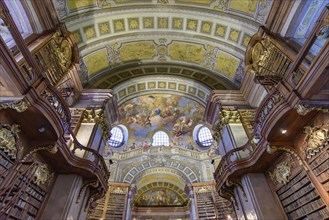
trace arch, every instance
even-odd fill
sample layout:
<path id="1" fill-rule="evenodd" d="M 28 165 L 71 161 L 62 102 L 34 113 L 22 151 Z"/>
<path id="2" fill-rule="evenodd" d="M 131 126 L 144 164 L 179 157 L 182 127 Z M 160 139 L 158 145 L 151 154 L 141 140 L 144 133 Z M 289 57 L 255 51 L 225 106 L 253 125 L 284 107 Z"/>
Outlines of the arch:
<path id="1" fill-rule="evenodd" d="M 132 168 L 126 173 L 121 181 L 127 183 L 131 183 L 136 182 L 136 177 L 147 170 L 154 168 L 169 168 L 173 169 L 177 171 L 179 171 L 175 173 L 182 177 L 185 181 L 190 183 L 199 182 L 198 175 L 196 175 L 194 171 L 188 167 L 182 164 L 178 161 L 167 160 L 165 166 L 161 166 L 154 160 L 148 160 L 150 161 L 145 161 L 140 164 L 137 167 L 137 165 Z"/>

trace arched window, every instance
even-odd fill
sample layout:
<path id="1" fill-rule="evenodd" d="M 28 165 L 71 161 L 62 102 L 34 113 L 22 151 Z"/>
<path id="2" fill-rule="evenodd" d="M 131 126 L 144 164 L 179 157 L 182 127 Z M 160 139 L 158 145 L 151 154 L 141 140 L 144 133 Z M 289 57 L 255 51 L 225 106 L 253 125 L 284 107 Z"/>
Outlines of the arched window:
<path id="1" fill-rule="evenodd" d="M 127 138 L 128 134 L 126 127 L 122 125 L 119 125 L 111 129 L 111 136 L 108 142 L 110 147 L 115 148 L 119 148 L 124 145 L 128 137 Z"/>
<path id="2" fill-rule="evenodd" d="M 211 146 L 213 142 L 213 138 L 210 129 L 203 125 L 197 125 L 194 130 L 193 135 L 194 138 L 196 143 L 202 148 L 207 148 Z"/>
<path id="3" fill-rule="evenodd" d="M 5 3 L 17 27 L 23 38 L 25 38 L 29 36 L 29 35 L 33 33 L 33 30 L 30 22 L 30 18 L 28 17 L 27 12 L 23 6 L 23 4 L 28 5 L 30 4 L 28 2 L 20 1 L 5 0 Z M 13 47 L 16 44 L 10 33 L 8 29 L 5 25 L 6 25 L 4 21 L 0 18 L 0 30 L 1 36 L 9 48 Z M 33 13 L 29 12 L 30 16 L 34 16 Z M 31 6 L 29 10 L 33 10 Z"/>
<path id="4" fill-rule="evenodd" d="M 159 131 L 157 132 L 153 135 L 152 146 L 169 146 L 169 137 L 167 133 L 163 131 Z"/>

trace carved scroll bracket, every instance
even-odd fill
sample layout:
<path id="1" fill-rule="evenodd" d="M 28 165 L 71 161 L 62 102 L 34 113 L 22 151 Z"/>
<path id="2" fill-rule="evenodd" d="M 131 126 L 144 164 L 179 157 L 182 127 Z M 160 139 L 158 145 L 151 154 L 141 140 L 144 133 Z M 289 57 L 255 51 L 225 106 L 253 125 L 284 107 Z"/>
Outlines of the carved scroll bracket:
<path id="1" fill-rule="evenodd" d="M 235 187 L 233 186 L 240 188 L 243 196 L 246 202 L 248 201 L 245 191 L 241 182 L 242 181 L 231 180 L 227 179 L 225 183 L 227 187 Z"/>
<path id="2" fill-rule="evenodd" d="M 76 203 L 79 203 L 81 199 L 82 193 L 86 188 L 90 187 L 97 188 L 99 186 L 99 182 L 97 181 L 93 181 L 91 182 L 87 182 L 82 185 L 79 191 L 76 201 Z"/>

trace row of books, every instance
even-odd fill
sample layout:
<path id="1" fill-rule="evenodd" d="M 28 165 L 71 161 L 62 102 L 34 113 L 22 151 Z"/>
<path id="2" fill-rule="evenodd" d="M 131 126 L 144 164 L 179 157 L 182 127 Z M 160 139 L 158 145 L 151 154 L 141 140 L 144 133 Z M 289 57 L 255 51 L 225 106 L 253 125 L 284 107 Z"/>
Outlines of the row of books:
<path id="1" fill-rule="evenodd" d="M 18 207 L 13 207 L 10 209 L 10 213 L 11 219 L 21 219 L 34 220 L 35 218 L 35 216 L 33 216 L 26 212 L 26 210 L 17 208 Z"/>
<path id="2" fill-rule="evenodd" d="M 325 171 L 329 169 L 329 159 L 326 160 L 326 161 L 316 168 L 312 170 L 314 171 L 312 172 L 316 173 L 314 174 L 318 176 L 319 175 Z"/>
<path id="3" fill-rule="evenodd" d="M 320 210 L 313 213 L 307 216 L 309 220 L 310 219 L 328 219 L 329 217 L 329 208 L 327 207 L 323 209 L 320 209 Z"/>
<path id="4" fill-rule="evenodd" d="M 284 200 L 282 200 L 282 205 L 285 206 L 286 206 L 292 202 L 307 194 L 310 191 L 314 189 L 314 185 L 311 183 L 308 184 L 304 187 L 299 190 L 300 191 L 295 192 L 289 197 L 288 197 Z"/>
<path id="5" fill-rule="evenodd" d="M 43 200 L 44 199 L 44 195 L 47 193 L 44 191 L 36 191 L 36 189 L 31 187 L 27 187 L 29 188 L 25 191 L 34 197 L 39 200 Z"/>
<path id="6" fill-rule="evenodd" d="M 303 179 L 296 183 L 292 186 L 291 186 L 289 190 L 288 190 L 284 193 L 280 195 L 279 196 L 280 200 L 282 200 L 287 197 L 291 195 L 293 193 L 297 191 L 307 184 L 308 182 L 309 184 L 310 180 L 307 176 L 303 178 Z"/>
<path id="7" fill-rule="evenodd" d="M 306 216 L 316 210 L 325 205 L 322 200 L 323 199 L 319 199 L 309 203 L 298 209 L 289 214 L 290 219 L 298 219 L 304 216 Z"/>
<path id="8" fill-rule="evenodd" d="M 322 164 L 325 160 L 329 159 L 329 153 L 327 151 L 323 151 L 319 156 L 310 163 L 310 166 L 312 170 L 316 168 L 318 165 Z"/>
<path id="9" fill-rule="evenodd" d="M 319 181 L 322 183 L 323 183 L 329 179 L 329 169 L 327 170 L 318 176 Z"/>
<path id="10" fill-rule="evenodd" d="M 286 207 L 284 208 L 286 213 L 288 213 L 300 207 L 309 202 L 319 196 L 318 195 L 314 190 L 305 195 L 300 198 Z"/>
<path id="11" fill-rule="evenodd" d="M 294 177 L 294 178 L 290 180 L 290 182 L 280 188 L 277 192 L 279 195 L 283 193 L 287 190 L 293 185 L 299 181 L 305 176 L 306 176 L 306 174 L 304 170 L 303 170 L 298 174 Z"/>

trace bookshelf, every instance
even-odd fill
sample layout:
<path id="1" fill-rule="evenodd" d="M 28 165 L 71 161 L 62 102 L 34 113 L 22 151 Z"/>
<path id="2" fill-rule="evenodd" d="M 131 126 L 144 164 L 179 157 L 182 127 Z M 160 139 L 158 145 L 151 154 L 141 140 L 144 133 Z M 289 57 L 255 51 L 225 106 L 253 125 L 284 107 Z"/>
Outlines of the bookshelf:
<path id="1" fill-rule="evenodd" d="M 329 148 L 327 145 L 327 147 L 320 152 L 320 153 L 310 160 L 308 162 L 310 167 L 314 174 L 322 185 L 324 189 L 328 192 L 329 192 Z"/>
<path id="2" fill-rule="evenodd" d="M 16 220 L 20 219 L 25 220 L 25 219 L 32 220 L 37 219 L 38 214 L 41 207 L 46 197 L 47 193 L 46 191 L 35 184 L 31 182 L 27 187 L 21 194 L 16 203 L 9 209 L 6 212 L 9 219 L 16 219 Z"/>
<path id="3" fill-rule="evenodd" d="M 95 208 L 93 208 L 89 209 L 88 215 L 88 219 L 91 220 L 98 220 L 102 219 L 113 220 L 125 219 L 126 207 L 127 200 L 128 194 L 128 186 L 126 185 L 114 184 L 114 186 L 110 185 L 105 197 L 102 198 L 96 201 L 97 205 Z"/>
<path id="4" fill-rule="evenodd" d="M 319 195 L 312 182 L 304 170 L 300 170 L 291 179 L 288 183 L 277 190 L 276 192 L 285 212 L 289 219 L 294 220 L 303 219 L 307 217 L 310 219 L 311 216 L 315 217 L 318 216 L 327 216 L 324 218 L 329 218 L 328 211 L 325 204 Z"/>
<path id="5" fill-rule="evenodd" d="M 26 220 L 33 220 L 38 218 L 39 211 L 43 205 L 44 202 L 47 195 L 47 190 L 44 186 L 39 186 L 32 181 L 28 181 L 28 184 L 20 184 L 20 181 L 26 181 L 28 177 L 24 176 L 23 177 L 14 179 L 15 182 L 12 182 L 13 188 L 11 194 L 3 194 L 0 199 L 2 203 L 7 204 L 13 203 L 6 211 L 2 216 L 1 219 Z M 0 174 L 4 173 L 6 171 L 14 164 L 7 155 L 0 149 Z M 5 176 L 1 175 L 0 182 L 0 188 L 5 187 L 1 184 Z M 22 171 L 12 170 L 17 174 Z"/>
<path id="6" fill-rule="evenodd" d="M 196 199 L 196 203 L 198 212 L 198 217 L 201 219 L 216 219 L 216 212 L 213 201 L 211 192 L 207 193 L 197 193 Z"/>

